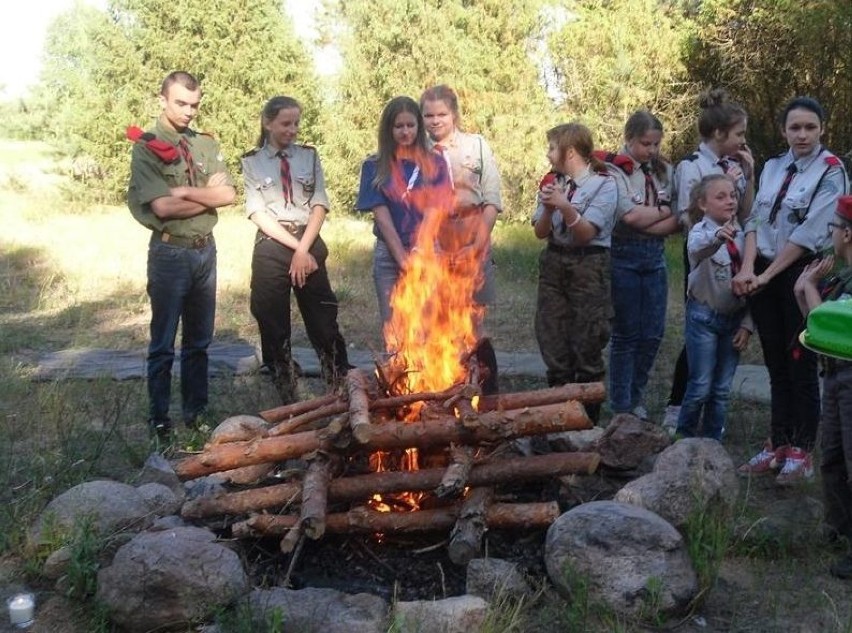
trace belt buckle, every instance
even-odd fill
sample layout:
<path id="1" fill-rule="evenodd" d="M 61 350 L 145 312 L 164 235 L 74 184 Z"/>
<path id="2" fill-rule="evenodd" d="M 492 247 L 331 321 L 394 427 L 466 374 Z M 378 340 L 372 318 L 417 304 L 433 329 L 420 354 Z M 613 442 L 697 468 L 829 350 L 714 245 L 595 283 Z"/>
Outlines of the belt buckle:
<path id="1" fill-rule="evenodd" d="M 205 247 L 209 240 L 209 236 L 207 235 L 197 237 L 192 240 L 192 244 L 193 248 L 199 249 Z"/>

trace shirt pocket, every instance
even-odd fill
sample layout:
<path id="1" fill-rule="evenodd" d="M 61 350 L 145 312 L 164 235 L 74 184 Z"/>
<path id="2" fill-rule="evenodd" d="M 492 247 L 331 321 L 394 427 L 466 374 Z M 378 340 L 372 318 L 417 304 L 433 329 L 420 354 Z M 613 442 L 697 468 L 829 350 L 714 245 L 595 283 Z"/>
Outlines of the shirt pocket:
<path id="1" fill-rule="evenodd" d="M 785 197 L 784 206 L 789 209 L 789 213 L 786 220 L 791 224 L 799 224 L 803 223 L 807 215 L 810 203 L 810 199 L 800 194 L 796 194 Z"/>
<path id="2" fill-rule="evenodd" d="M 731 262 L 730 254 L 728 253 L 726 248 L 720 248 L 710 257 L 713 277 L 718 282 L 725 282 L 729 283 L 731 280 L 731 272 L 730 268 Z"/>
<path id="3" fill-rule="evenodd" d="M 466 154 L 461 161 L 461 177 L 463 181 L 469 185 L 474 185 L 479 183 L 482 173 L 482 166 L 478 158 Z"/>
<path id="4" fill-rule="evenodd" d="M 292 177 L 294 185 L 294 203 L 303 205 L 308 203 L 314 194 L 316 186 L 316 181 L 315 176 L 312 170 L 295 171 Z"/>
<path id="5" fill-rule="evenodd" d="M 279 182 L 270 177 L 266 177 L 255 185 L 255 188 L 260 194 L 263 199 L 265 205 L 275 204 L 279 204 L 283 203 L 283 192 Z"/>

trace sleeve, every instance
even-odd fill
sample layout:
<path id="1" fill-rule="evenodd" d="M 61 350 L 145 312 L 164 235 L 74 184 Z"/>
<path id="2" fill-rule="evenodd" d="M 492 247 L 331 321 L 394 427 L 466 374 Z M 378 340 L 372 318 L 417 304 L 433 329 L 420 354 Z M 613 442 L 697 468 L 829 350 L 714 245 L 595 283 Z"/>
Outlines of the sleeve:
<path id="1" fill-rule="evenodd" d="M 674 183 L 674 187 L 676 194 L 676 213 L 681 224 L 684 224 L 684 217 L 688 210 L 690 202 L 690 195 L 693 188 L 701 179 L 701 175 L 695 161 L 690 161 L 686 160 L 680 162 L 675 170 Z"/>
<path id="2" fill-rule="evenodd" d="M 630 184 L 626 174 L 620 169 L 609 164 L 606 165 L 609 173 L 612 177 L 616 184 L 617 196 L 616 219 L 619 220 L 636 206 L 632 199 L 632 195 L 630 189 Z"/>
<path id="3" fill-rule="evenodd" d="M 252 156 L 242 158 L 241 162 L 244 180 L 246 217 L 251 217 L 253 214 L 266 211 L 266 205 L 261 190 L 261 186 L 252 164 Z"/>
<path id="4" fill-rule="evenodd" d="M 588 205 L 582 216 L 597 228 L 599 237 L 605 237 L 610 234 L 614 225 L 618 198 L 618 192 L 616 184 L 613 178 L 603 175 L 603 181 L 589 201 Z"/>
<path id="5" fill-rule="evenodd" d="M 804 220 L 800 225 L 796 226 L 790 235 L 789 241 L 812 252 L 816 252 L 825 241 L 827 224 L 831 219 L 836 207 L 838 198 L 844 194 L 846 189 L 846 173 L 840 165 L 830 167 L 821 180 L 814 194 Z"/>
<path id="6" fill-rule="evenodd" d="M 481 187 L 483 204 L 495 206 L 498 212 L 502 212 L 501 182 L 501 178 L 494 154 L 486 141 L 480 136 L 481 149 L 482 151 L 482 170 Z"/>
<path id="7" fill-rule="evenodd" d="M 377 164 L 375 160 L 369 159 L 362 162 L 359 191 L 355 206 L 357 211 L 364 212 L 371 212 L 376 206 L 390 206 L 389 202 L 383 192 L 372 183 L 376 174 Z"/>
<path id="8" fill-rule="evenodd" d="M 535 225 L 538 220 L 543 214 L 545 210 L 545 206 L 540 199 L 540 195 L 537 191 L 536 196 L 536 204 L 531 220 L 531 224 Z"/>
<path id="9" fill-rule="evenodd" d="M 161 161 L 140 143 L 136 143 L 133 149 L 131 160 L 131 187 L 135 188 L 137 202 L 142 205 L 146 205 L 157 198 L 171 196 L 171 190 L 160 165 Z"/>
<path id="10" fill-rule="evenodd" d="M 690 231 L 687 238 L 687 252 L 691 266 L 695 266 L 700 262 L 716 253 L 723 243 L 716 237 L 716 232 L 719 228 L 704 221 L 700 221 Z"/>
<path id="11" fill-rule="evenodd" d="M 315 189 L 310 201 L 311 207 L 316 206 L 322 206 L 328 212 L 330 209 L 330 202 L 327 193 L 324 172 L 319 154 L 315 148 L 313 150 L 316 161 L 315 166 L 316 170 L 314 183 Z"/>

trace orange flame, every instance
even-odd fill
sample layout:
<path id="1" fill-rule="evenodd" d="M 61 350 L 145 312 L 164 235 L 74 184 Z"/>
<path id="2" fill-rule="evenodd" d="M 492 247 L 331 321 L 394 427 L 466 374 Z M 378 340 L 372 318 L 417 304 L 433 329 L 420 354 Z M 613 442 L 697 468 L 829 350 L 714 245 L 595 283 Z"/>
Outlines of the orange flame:
<path id="1" fill-rule="evenodd" d="M 482 319 L 483 309 L 473 301 L 474 292 L 482 285 L 481 253 L 472 247 L 475 237 L 485 229 L 481 214 L 476 213 L 464 218 L 455 215 L 455 197 L 449 185 L 413 190 L 415 207 L 424 210 L 422 222 L 400 278 L 391 295 L 392 318 L 385 328 L 388 351 L 395 355 L 394 364 L 404 369 L 407 375 L 406 391 L 410 392 L 443 390 L 464 379 L 467 373 L 464 359 L 477 343 L 477 325 Z"/>

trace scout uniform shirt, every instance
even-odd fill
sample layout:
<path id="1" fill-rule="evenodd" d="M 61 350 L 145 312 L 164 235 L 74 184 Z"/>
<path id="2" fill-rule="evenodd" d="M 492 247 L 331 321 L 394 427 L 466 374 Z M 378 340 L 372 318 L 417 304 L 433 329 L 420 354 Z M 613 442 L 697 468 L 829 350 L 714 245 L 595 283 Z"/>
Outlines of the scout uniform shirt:
<path id="1" fill-rule="evenodd" d="M 729 158 L 720 158 L 711 150 L 707 144 L 702 142 L 696 152 L 683 159 L 677 166 L 675 173 L 675 186 L 677 193 L 676 204 L 673 210 L 677 213 L 681 225 L 689 227 L 689 220 L 686 216 L 690 203 L 690 197 L 692 189 L 703 177 L 714 174 L 725 174 L 728 164 L 735 161 Z M 747 187 L 747 182 L 744 176 L 737 180 L 735 187 L 739 198 L 741 201 Z"/>
<path id="2" fill-rule="evenodd" d="M 768 160 L 763 169 L 751 216 L 746 224 L 746 232 L 757 231 L 757 253 L 772 261 L 789 241 L 815 254 L 832 240 L 827 232 L 827 223 L 832 219 L 838 198 L 846 193 L 847 177 L 841 161 L 835 156 L 822 147 L 818 147 L 810 155 L 795 159 L 791 150 Z M 794 172 L 781 201 L 777 200 L 790 169 Z M 780 202 L 772 222 L 770 220 L 775 202 Z"/>
<path id="3" fill-rule="evenodd" d="M 181 157 L 169 164 L 145 146 L 145 142 L 137 141 L 132 149 L 130 182 L 128 190 L 128 205 L 134 218 L 152 231 L 167 233 L 177 237 L 193 239 L 209 235 L 218 220 L 217 210 L 212 208 L 192 217 L 163 220 L 157 217 L 151 208 L 151 200 L 172 195 L 169 188 L 190 185 L 187 162 Z M 195 186 L 204 187 L 212 174 L 228 172 L 217 142 L 211 137 L 188 128 L 181 133 L 166 128 L 159 118 L 154 127 L 148 131 L 158 138 L 177 146 L 182 138 L 186 139 L 192 159 Z M 229 175 L 227 185 L 234 186 Z"/>
<path id="4" fill-rule="evenodd" d="M 688 278 L 688 296 L 721 314 L 730 315 L 746 308 L 746 298 L 734 295 L 732 289 L 732 279 L 734 275 L 734 266 L 739 266 L 740 261 L 734 262 L 728 245 L 716 235 L 721 226 L 709 217 L 705 217 L 692 227 L 687 238 L 687 249 L 691 271 Z M 742 257 L 745 241 L 744 231 L 738 230 L 733 241 L 738 257 Z M 753 332 L 754 327 L 749 313 L 745 313 L 741 326 Z"/>
<path id="5" fill-rule="evenodd" d="M 280 222 L 286 222 L 301 226 L 307 225 L 312 206 L 319 205 L 328 211 L 330 207 L 321 164 L 315 149 L 309 146 L 293 143 L 282 150 L 286 156 L 289 163 L 293 197 L 291 202 L 284 197 L 281 169 L 281 160 L 276 149 L 268 144 L 247 153 L 241 159 L 245 180 L 246 214 L 249 218 L 255 213 L 264 212 Z"/>
<path id="6" fill-rule="evenodd" d="M 434 144 L 447 162 L 450 169 L 456 200 L 456 206 L 460 208 L 478 206 L 493 205 L 498 211 L 502 211 L 501 186 L 500 176 L 494 156 L 490 147 L 480 135 L 471 134 L 455 130 L 451 136 L 440 143 Z"/>
<path id="7" fill-rule="evenodd" d="M 650 173 L 653 183 L 653 191 L 647 191 L 645 174 L 642 170 L 642 165 L 631 156 L 626 147 L 621 150 L 621 155 L 627 157 L 632 163 L 632 169 L 625 169 L 610 162 L 606 163 L 607 169 L 614 179 L 618 190 L 618 201 L 616 211 L 616 224 L 613 230 L 613 237 L 624 239 L 660 239 L 661 236 L 649 235 L 633 229 L 625 223 L 621 221 L 624 216 L 635 207 L 641 205 L 653 207 L 661 204 L 674 205 L 673 168 L 667 163 L 663 163 L 665 168 L 665 174 L 662 180 L 653 168 Z"/>
<path id="8" fill-rule="evenodd" d="M 612 229 L 614 224 L 618 193 L 614 179 L 608 175 L 599 174 L 589 168 L 575 181 L 576 189 L 570 201 L 580 215 L 598 229 L 597 235 L 584 246 L 597 246 L 610 247 Z M 557 246 L 568 247 L 575 246 L 572 231 L 565 224 L 562 214 L 557 210 L 552 216 L 552 226 L 548 242 Z M 569 186 L 569 178 L 559 173 L 555 185 L 566 190 Z M 539 200 L 537 207 L 532 219 L 534 225 L 544 212 L 544 204 Z"/>

